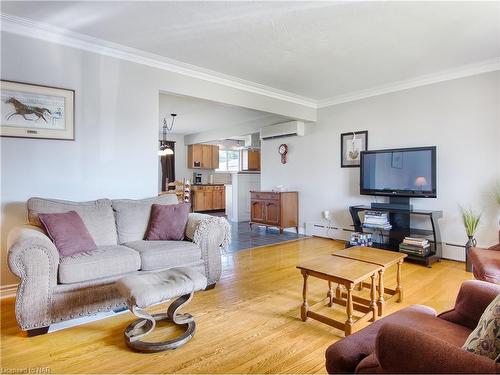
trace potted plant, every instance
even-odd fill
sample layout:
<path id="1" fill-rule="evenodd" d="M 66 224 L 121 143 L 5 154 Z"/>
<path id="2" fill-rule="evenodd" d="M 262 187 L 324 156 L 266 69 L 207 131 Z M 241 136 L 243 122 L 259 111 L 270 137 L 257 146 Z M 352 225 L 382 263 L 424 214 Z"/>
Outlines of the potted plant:
<path id="1" fill-rule="evenodd" d="M 477 243 L 474 237 L 481 219 L 481 213 L 475 211 L 471 208 L 465 208 L 461 207 L 463 223 L 468 237 L 468 240 L 465 246 L 466 252 L 465 250 L 466 260 L 466 271 L 471 272 L 472 270 L 472 266 L 470 263 L 468 255 L 469 249 L 476 246 Z"/>

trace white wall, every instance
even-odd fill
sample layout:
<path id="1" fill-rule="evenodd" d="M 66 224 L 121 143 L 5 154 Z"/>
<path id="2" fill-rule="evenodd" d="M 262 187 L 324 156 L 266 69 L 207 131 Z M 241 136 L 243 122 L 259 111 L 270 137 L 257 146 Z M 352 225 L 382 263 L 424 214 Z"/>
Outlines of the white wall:
<path id="1" fill-rule="evenodd" d="M 1 201 L 2 205 L 1 230 L 1 286 L 17 282 L 16 278 L 8 271 L 6 260 L 6 236 L 12 227 L 26 222 L 25 202 L 29 197 L 36 196 L 75 200 L 89 200 L 102 197 L 117 198 L 138 198 L 155 195 L 158 191 L 158 135 L 159 91 L 177 93 L 265 111 L 274 108 L 282 115 L 309 118 L 315 117 L 314 109 L 201 80 L 56 44 L 2 32 L 1 37 L 1 78 L 5 79 L 73 89 L 75 90 L 75 141 L 32 140 L 28 139 L 1 138 Z M 179 165 L 186 164 L 179 159 Z"/>
<path id="2" fill-rule="evenodd" d="M 480 245 L 489 245 L 499 242 L 496 221 L 498 209 L 490 193 L 496 180 L 500 178 L 500 72 L 494 72 L 445 82 L 320 109 L 317 124 L 309 126 L 309 134 L 303 137 L 286 138 L 262 142 L 262 189 L 269 189 L 278 184 L 284 184 L 291 190 L 299 190 L 301 226 L 306 222 L 322 222 L 321 211 L 327 209 L 334 211 L 334 224 L 347 229 L 352 224 L 348 212 L 348 205 L 371 203 L 372 197 L 359 196 L 359 168 L 340 168 L 340 133 L 352 131 L 369 130 L 369 149 L 376 149 L 436 145 L 438 150 L 438 199 L 412 199 L 415 207 L 444 210 L 444 218 L 440 221 L 443 240 L 450 243 L 465 244 L 466 238 L 460 219 L 459 204 L 469 205 L 485 211 L 477 237 Z M 444 249 L 445 257 L 463 259 L 463 249 L 449 246 Z M 287 165 L 281 164 L 277 146 L 282 143 L 287 143 L 289 147 Z"/>

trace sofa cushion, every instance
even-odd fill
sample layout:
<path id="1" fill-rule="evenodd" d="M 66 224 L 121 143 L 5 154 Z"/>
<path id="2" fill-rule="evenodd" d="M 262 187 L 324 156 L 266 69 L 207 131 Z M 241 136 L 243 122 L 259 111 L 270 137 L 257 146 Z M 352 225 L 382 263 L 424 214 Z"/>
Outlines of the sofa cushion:
<path id="1" fill-rule="evenodd" d="M 127 199 L 113 200 L 112 205 L 116 220 L 116 227 L 118 235 L 118 240 L 120 244 L 144 239 L 148 227 L 151 211 L 152 204 L 160 204 L 164 205 L 177 204 L 179 203 L 175 194 L 166 194 L 155 197 L 138 200 Z"/>
<path id="2" fill-rule="evenodd" d="M 500 356 L 500 295 L 498 295 L 485 310 L 480 319 L 478 325 L 469 336 L 463 346 L 463 349 L 473 353 L 487 357 L 494 360 Z"/>
<path id="3" fill-rule="evenodd" d="M 190 267 L 177 267 L 172 269 L 152 272 L 142 272 L 137 274 L 125 276 L 115 283 L 116 288 L 123 297 L 127 300 L 129 304 L 134 305 L 140 308 L 145 308 L 168 300 L 174 298 L 190 294 L 197 291 L 207 288 L 207 277 Z"/>
<path id="4" fill-rule="evenodd" d="M 191 266 L 198 265 L 202 262 L 201 251 L 200 247 L 192 242 L 182 241 L 149 241 L 141 240 L 123 244 L 135 250 L 140 254 L 141 264 L 141 270 L 149 270 L 170 268 L 182 266 Z"/>
<path id="5" fill-rule="evenodd" d="M 72 256 L 61 258 L 59 266 L 59 282 L 64 284 L 80 282 L 129 273 L 140 269 L 141 261 L 139 254 L 130 248 L 123 246 L 116 245 L 110 246 L 100 247 L 96 250 L 90 252 L 80 253 Z"/>
<path id="6" fill-rule="evenodd" d="M 163 205 L 153 204 L 152 206 L 149 227 L 145 239 L 150 241 L 153 240 L 167 240 L 182 241 L 184 238 L 190 207 L 190 203 L 179 203 L 181 204 L 169 205 Z"/>
<path id="7" fill-rule="evenodd" d="M 88 251 L 96 250 L 97 247 L 81 218 L 75 211 L 70 211 L 66 213 L 40 213 L 39 218 L 49 236 L 55 245 L 61 256 L 69 256 Z"/>
<path id="8" fill-rule="evenodd" d="M 373 323 L 364 329 L 349 336 L 335 343 L 328 348 L 326 352 L 326 368 L 329 373 L 354 373 L 357 365 L 366 357 L 375 352 L 375 344 L 378 331 L 382 325 L 386 322 L 396 323 L 400 325 L 407 326 L 432 336 L 437 337 L 459 347 L 463 345 L 471 330 L 467 328 L 436 317 L 436 312 L 432 309 L 428 307 L 420 305 L 414 305 L 398 311 Z"/>
<path id="9" fill-rule="evenodd" d="M 70 211 L 76 211 L 81 218 L 95 243 L 98 247 L 103 246 L 117 245 L 117 239 L 116 226 L 110 199 L 102 199 L 86 202 L 77 202 L 39 198 L 31 198 L 27 201 L 28 219 L 30 224 L 43 228 L 38 216 L 41 213 L 62 213 Z"/>

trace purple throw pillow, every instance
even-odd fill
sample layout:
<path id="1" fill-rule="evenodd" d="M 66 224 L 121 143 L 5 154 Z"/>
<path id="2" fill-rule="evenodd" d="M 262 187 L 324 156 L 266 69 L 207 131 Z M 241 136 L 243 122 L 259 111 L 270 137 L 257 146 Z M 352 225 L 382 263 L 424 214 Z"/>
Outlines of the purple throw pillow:
<path id="1" fill-rule="evenodd" d="M 40 213 L 39 218 L 49 236 L 55 245 L 62 257 L 69 256 L 88 251 L 96 250 L 96 245 L 78 213 L 74 211 L 70 211 L 65 213 Z"/>
<path id="2" fill-rule="evenodd" d="M 152 206 L 150 218 L 149 227 L 145 237 L 146 240 L 183 240 L 188 219 L 188 215 L 190 208 L 190 204 L 186 203 L 179 203 L 181 204 L 169 205 L 165 205 L 153 204 Z"/>

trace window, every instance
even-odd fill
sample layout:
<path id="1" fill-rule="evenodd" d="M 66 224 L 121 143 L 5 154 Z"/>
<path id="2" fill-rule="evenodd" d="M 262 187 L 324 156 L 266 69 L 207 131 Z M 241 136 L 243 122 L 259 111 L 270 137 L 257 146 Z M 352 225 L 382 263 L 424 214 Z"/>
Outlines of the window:
<path id="1" fill-rule="evenodd" d="M 239 160 L 240 156 L 240 151 L 231 151 L 233 150 L 225 151 L 219 150 L 219 168 L 215 171 L 234 172 L 238 172 L 240 169 L 240 164 Z"/>

